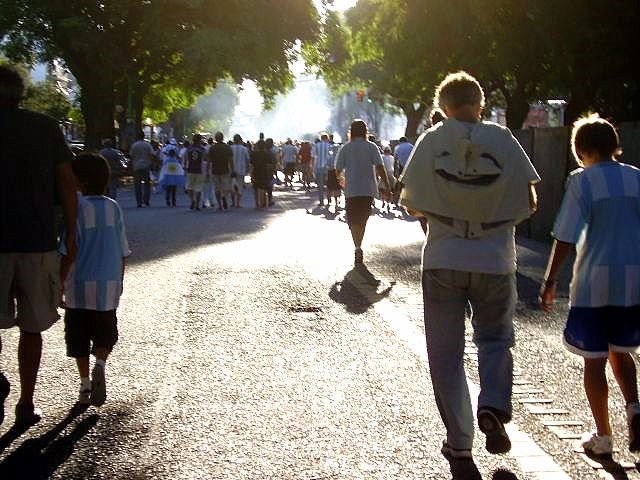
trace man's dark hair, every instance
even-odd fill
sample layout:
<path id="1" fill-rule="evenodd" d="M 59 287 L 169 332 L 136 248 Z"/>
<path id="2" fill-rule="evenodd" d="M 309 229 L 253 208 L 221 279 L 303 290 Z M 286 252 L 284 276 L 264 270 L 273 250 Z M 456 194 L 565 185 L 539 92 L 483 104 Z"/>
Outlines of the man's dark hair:
<path id="1" fill-rule="evenodd" d="M 401 138 L 400 136 L 399 142 L 401 143 L 408 142 L 408 140 L 406 136 L 402 136 Z"/>
<path id="2" fill-rule="evenodd" d="M 202 135 L 198 134 L 194 134 L 192 138 L 192 143 L 195 145 L 201 145 L 202 141 Z"/>
<path id="3" fill-rule="evenodd" d="M 24 96 L 25 87 L 23 78 L 15 68 L 9 65 L 0 65 L 0 101 L 4 103 L 13 104 L 17 106 Z"/>
<path id="4" fill-rule="evenodd" d="M 224 138 L 224 136 L 222 132 L 216 132 L 215 137 L 216 142 L 222 142 Z"/>
<path id="5" fill-rule="evenodd" d="M 111 138 L 104 138 L 102 141 L 102 143 L 103 147 L 108 148 L 113 148 L 115 144 L 114 140 Z"/>
<path id="6" fill-rule="evenodd" d="M 366 139 L 367 135 L 367 126 L 365 122 L 360 119 L 355 119 L 352 123 L 350 129 L 350 133 L 351 139 L 358 138 L 362 138 Z"/>
<path id="7" fill-rule="evenodd" d="M 93 195 L 103 195 L 107 187 L 110 175 L 110 168 L 106 159 L 102 156 L 96 153 L 81 153 L 74 158 L 72 162 L 72 169 L 81 187 L 84 194 Z"/>
<path id="8" fill-rule="evenodd" d="M 136 136 L 136 139 L 139 140 L 143 140 L 145 139 L 145 135 L 143 130 L 139 130 Z"/>
<path id="9" fill-rule="evenodd" d="M 234 143 L 239 144 L 243 143 L 242 137 L 238 134 L 235 134 L 233 138 Z"/>

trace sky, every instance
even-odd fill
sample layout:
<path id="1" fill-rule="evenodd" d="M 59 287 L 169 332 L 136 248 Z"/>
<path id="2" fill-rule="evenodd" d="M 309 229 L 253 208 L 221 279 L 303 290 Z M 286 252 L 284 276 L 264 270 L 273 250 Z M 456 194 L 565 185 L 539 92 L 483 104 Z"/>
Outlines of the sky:
<path id="1" fill-rule="evenodd" d="M 297 138 L 305 134 L 312 133 L 316 134 L 324 130 L 329 122 L 331 111 L 329 104 L 330 94 L 326 85 L 322 79 L 316 79 L 304 73 L 304 64 L 300 61 L 291 66 L 297 78 L 295 87 L 285 95 L 277 98 L 275 107 L 270 111 L 263 112 L 262 105 L 262 99 L 254 83 L 250 81 L 244 81 L 239 99 L 239 103 L 230 127 L 230 134 L 239 133 L 245 138 L 257 138 L 260 132 L 264 133 L 266 137 L 272 137 L 276 139 Z M 355 5 L 357 0 L 334 0 L 334 9 L 343 11 Z M 319 8 L 322 0 L 314 0 L 315 5 Z"/>

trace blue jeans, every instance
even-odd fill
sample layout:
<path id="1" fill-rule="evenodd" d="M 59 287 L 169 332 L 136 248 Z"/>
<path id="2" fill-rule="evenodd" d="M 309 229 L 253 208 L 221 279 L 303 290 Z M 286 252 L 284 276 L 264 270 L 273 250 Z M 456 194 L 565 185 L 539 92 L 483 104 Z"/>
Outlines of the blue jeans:
<path id="1" fill-rule="evenodd" d="M 144 170 L 134 170 L 134 186 L 136 201 L 138 205 L 149 204 L 150 198 L 150 179 L 149 170 L 148 169 Z"/>
<path id="2" fill-rule="evenodd" d="M 324 200 L 327 180 L 327 174 L 328 170 L 325 168 L 320 168 L 315 171 L 316 182 L 318 187 L 319 202 L 323 204 Z"/>
<path id="3" fill-rule="evenodd" d="M 474 433 L 474 417 L 464 368 L 465 326 L 465 311 L 469 303 L 472 309 L 473 340 L 478 349 L 478 365 L 480 381 L 479 407 L 491 407 L 503 413 L 505 420 L 509 420 L 512 412 L 511 404 L 513 364 L 511 349 L 514 344 L 513 318 L 517 297 L 515 274 L 497 275 L 440 269 L 423 271 L 422 281 L 424 304 L 425 328 L 430 372 L 437 406 L 447 432 L 447 441 L 451 447 L 459 449 L 472 449 Z"/>

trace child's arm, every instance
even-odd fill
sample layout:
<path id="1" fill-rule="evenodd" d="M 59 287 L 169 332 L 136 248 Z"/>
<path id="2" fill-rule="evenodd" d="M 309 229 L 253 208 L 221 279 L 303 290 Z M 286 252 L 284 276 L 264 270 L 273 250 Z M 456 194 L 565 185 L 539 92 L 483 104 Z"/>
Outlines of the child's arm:
<path id="1" fill-rule="evenodd" d="M 123 257 L 122 259 L 121 278 L 121 290 L 120 294 L 122 295 L 123 291 L 124 281 L 124 275 L 125 271 L 126 257 Z"/>
<path id="2" fill-rule="evenodd" d="M 535 186 L 535 184 L 531 183 L 529 185 L 529 199 L 530 213 L 533 214 L 537 210 L 538 204 L 537 194 Z"/>
<path id="3" fill-rule="evenodd" d="M 554 241 L 547 268 L 540 290 L 539 297 L 539 301 L 542 308 L 545 312 L 548 312 L 555 299 L 555 291 L 559 274 L 566 259 L 574 248 L 574 244 L 555 240 Z"/>

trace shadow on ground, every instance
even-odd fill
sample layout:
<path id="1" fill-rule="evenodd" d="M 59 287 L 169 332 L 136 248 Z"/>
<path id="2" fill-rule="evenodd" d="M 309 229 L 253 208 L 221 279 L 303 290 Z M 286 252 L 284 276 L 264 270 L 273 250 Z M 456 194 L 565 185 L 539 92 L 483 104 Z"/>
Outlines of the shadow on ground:
<path id="1" fill-rule="evenodd" d="M 368 270 L 366 266 L 362 265 L 347 272 L 343 280 L 334 284 L 329 291 L 329 297 L 334 301 L 344 305 L 346 310 L 351 313 L 360 314 L 366 312 L 372 305 L 385 298 L 390 294 L 394 283 L 385 286 Z"/>
<path id="2" fill-rule="evenodd" d="M 93 429 L 99 418 L 98 414 L 93 414 L 84 418 L 63 435 L 62 434 L 86 409 L 75 406 L 69 412 L 65 418 L 51 429 L 40 436 L 26 440 L 0 463 L 0 478 L 43 479 L 49 478 L 73 453 L 77 442 Z M 0 437 L 0 449 L 4 450 L 27 430 L 14 427 Z"/>

